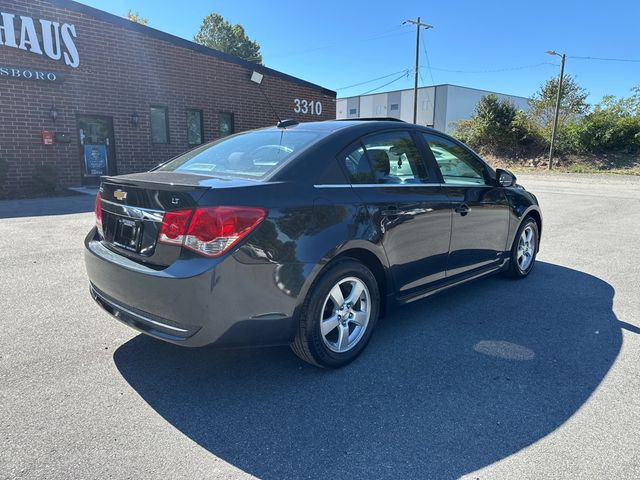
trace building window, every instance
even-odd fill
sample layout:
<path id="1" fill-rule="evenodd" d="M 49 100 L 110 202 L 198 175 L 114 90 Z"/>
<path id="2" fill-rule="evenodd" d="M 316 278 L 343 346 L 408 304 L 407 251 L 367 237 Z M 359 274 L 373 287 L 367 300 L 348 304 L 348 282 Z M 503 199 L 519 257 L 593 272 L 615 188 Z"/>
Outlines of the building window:
<path id="1" fill-rule="evenodd" d="M 390 111 L 398 111 L 399 109 L 399 105 L 397 104 L 391 104 L 390 107 Z"/>
<path id="2" fill-rule="evenodd" d="M 150 110 L 151 137 L 152 143 L 159 144 L 165 144 L 169 143 L 168 107 L 152 106 Z"/>
<path id="3" fill-rule="evenodd" d="M 187 129 L 187 139 L 190 146 L 200 145 L 204 142 L 203 117 L 202 110 L 194 109 L 187 109 L 186 113 Z"/>
<path id="4" fill-rule="evenodd" d="M 357 109 L 355 108 L 351 108 L 353 109 L 349 109 L 349 115 L 357 115 Z"/>
<path id="5" fill-rule="evenodd" d="M 227 112 L 219 112 L 219 133 L 220 137 L 228 136 L 234 133 L 234 118 L 233 113 Z"/>

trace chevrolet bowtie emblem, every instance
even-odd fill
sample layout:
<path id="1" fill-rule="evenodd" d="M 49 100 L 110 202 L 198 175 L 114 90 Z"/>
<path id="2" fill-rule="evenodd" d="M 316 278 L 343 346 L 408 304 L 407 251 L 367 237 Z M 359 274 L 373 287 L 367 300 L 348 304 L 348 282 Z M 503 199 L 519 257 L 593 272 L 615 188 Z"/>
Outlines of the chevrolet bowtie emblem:
<path id="1" fill-rule="evenodd" d="M 119 190 L 114 191 L 114 194 L 113 194 L 116 199 L 120 201 L 125 200 L 127 197 L 127 193 L 128 192 L 117 189 Z"/>

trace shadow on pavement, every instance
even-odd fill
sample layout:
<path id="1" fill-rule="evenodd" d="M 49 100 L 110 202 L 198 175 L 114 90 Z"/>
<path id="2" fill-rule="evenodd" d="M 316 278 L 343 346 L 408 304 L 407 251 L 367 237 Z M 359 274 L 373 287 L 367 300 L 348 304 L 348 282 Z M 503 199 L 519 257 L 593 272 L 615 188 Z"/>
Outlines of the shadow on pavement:
<path id="1" fill-rule="evenodd" d="M 517 282 L 496 277 L 464 286 L 398 310 L 381 322 L 367 350 L 352 365 L 337 371 L 318 370 L 301 362 L 286 348 L 232 350 L 184 349 L 139 335 L 114 352 L 114 360 L 125 380 L 168 422 L 203 447 L 239 469 L 261 478 L 455 478 L 503 459 L 551 433 L 576 412 L 598 386 L 616 358 L 621 346 L 621 326 L 612 311 L 613 287 L 594 276 L 559 266 L 540 262 L 527 280 Z"/>
<path id="2" fill-rule="evenodd" d="M 48 197 L 28 199 L 10 200 L 4 200 L 0 201 L 0 219 L 39 216 L 63 215 L 90 212 L 94 211 L 95 200 L 95 196 L 76 194 L 76 195 L 57 197 Z"/>

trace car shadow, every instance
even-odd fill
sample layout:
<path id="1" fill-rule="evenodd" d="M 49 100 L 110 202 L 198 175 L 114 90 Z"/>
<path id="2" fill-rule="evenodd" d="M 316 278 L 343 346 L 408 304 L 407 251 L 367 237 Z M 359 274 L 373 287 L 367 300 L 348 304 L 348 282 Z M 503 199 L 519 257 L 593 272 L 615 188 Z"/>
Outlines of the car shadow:
<path id="1" fill-rule="evenodd" d="M 260 478 L 455 478 L 501 460 L 553 432 L 581 407 L 598 386 L 613 363 L 622 345 L 621 326 L 612 311 L 613 287 L 592 275 L 540 261 L 527 280 L 515 281 L 494 277 L 466 285 L 398 310 L 380 322 L 369 346 L 353 364 L 339 370 L 320 370 L 302 363 L 286 348 L 224 350 L 180 348 L 140 335 L 119 347 L 113 358 L 123 377 L 160 416 L 204 448 L 237 467 Z"/>

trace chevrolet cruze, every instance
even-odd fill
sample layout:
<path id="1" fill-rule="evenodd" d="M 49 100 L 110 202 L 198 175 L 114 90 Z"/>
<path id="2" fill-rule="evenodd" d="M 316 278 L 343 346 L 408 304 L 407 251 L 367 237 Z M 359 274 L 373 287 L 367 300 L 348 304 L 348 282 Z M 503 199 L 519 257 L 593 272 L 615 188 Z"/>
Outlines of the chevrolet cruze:
<path id="1" fill-rule="evenodd" d="M 414 301 L 471 280 L 499 272 L 520 280 L 532 271 L 540 242 L 542 215 L 535 196 L 519 186 L 510 171 L 493 169 L 463 143 L 432 129 L 389 119 L 300 123 L 285 120 L 274 127 L 241 133 L 198 147 L 147 172 L 104 178 L 96 199 L 95 226 L 85 240 L 85 256 L 91 295 L 102 308 L 122 322 L 153 337 L 184 346 L 224 345 L 232 346 L 288 344 L 304 360 L 317 366 L 336 367 L 349 363 L 365 348 L 381 315 L 393 306 Z"/>

